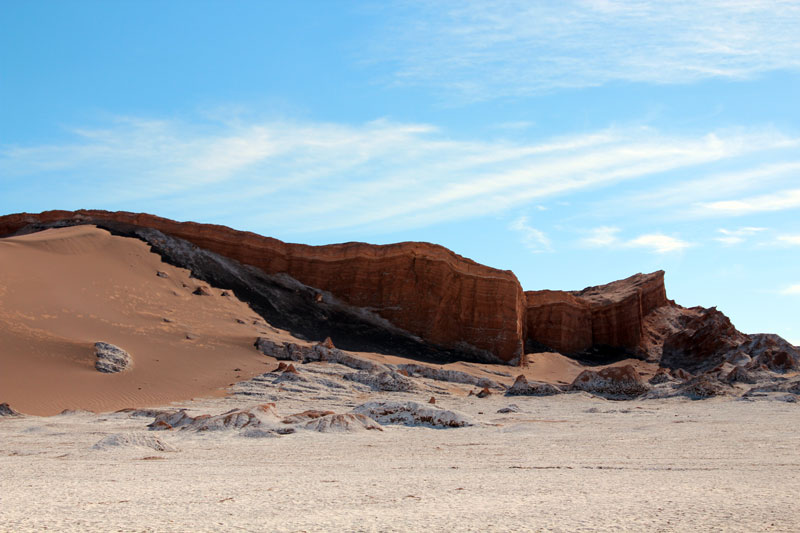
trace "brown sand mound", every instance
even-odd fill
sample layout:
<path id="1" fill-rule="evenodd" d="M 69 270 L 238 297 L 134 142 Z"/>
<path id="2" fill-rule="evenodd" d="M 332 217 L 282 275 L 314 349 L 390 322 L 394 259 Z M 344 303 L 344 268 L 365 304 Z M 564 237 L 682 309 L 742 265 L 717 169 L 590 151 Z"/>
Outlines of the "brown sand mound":
<path id="1" fill-rule="evenodd" d="M 222 298 L 218 289 L 207 296 L 195 296 L 191 292 L 197 285 L 187 271 L 165 264 L 141 241 L 116 236 L 92 226 L 53 229 L 29 235 L 0 239 L 0 369 L 0 389 L 4 400 L 23 413 L 43 415 L 55 414 L 67 408 L 105 411 L 134 406 L 151 406 L 217 392 L 239 378 L 246 379 L 264 371 L 264 357 L 252 348 L 253 339 L 260 333 L 253 310 L 235 298 Z M 118 374 L 102 374 L 96 370 L 94 343 L 105 340 L 135 355 L 135 366 Z M 236 323 L 235 318 L 249 319 L 243 324 Z M 188 342 L 187 333 L 196 338 Z"/>

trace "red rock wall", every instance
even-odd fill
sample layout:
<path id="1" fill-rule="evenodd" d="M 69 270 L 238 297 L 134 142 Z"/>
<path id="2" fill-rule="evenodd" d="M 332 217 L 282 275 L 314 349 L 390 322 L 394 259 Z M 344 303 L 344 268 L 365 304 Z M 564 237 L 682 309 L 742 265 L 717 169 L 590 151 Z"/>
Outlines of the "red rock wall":
<path id="1" fill-rule="evenodd" d="M 644 317 L 654 309 L 668 304 L 664 283 L 664 271 L 658 271 L 651 274 L 639 274 L 602 286 L 589 287 L 581 291 L 529 291 L 525 293 L 527 298 L 527 338 L 544 344 L 564 353 L 572 353 L 584 350 L 589 347 L 602 345 L 637 351 L 642 341 Z"/>
<path id="2" fill-rule="evenodd" d="M 369 308 L 396 325 L 426 340 L 446 347 L 466 349 L 473 347 L 491 354 L 504 361 L 510 361 L 520 355 L 524 333 L 525 297 L 514 273 L 490 268 L 460 256 L 440 246 L 427 243 L 402 243 L 382 246 L 359 243 L 313 246 L 285 243 L 279 240 L 222 226 L 174 221 L 146 214 L 82 210 L 77 212 L 53 211 L 36 214 L 19 214 L 0 217 L 0 236 L 11 234 L 29 224 L 67 220 L 71 223 L 89 223 L 111 221 L 156 229 L 242 263 L 257 267 L 270 274 L 286 273 L 307 285 L 328 291 L 351 305 Z"/>
<path id="3" fill-rule="evenodd" d="M 563 291 L 542 290 L 525 292 L 527 303 L 527 338 L 567 354 L 580 352 L 592 347 L 592 312 L 586 303 Z"/>

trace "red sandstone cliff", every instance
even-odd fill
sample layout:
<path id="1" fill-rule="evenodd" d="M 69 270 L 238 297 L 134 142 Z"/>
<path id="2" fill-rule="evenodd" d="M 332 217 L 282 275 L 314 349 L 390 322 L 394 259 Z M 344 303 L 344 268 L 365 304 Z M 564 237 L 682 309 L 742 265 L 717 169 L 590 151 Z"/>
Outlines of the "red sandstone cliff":
<path id="1" fill-rule="evenodd" d="M 625 349 L 633 353 L 641 353 L 645 318 L 651 311 L 670 303 L 666 297 L 663 270 L 648 274 L 637 274 L 626 279 L 599 286 L 589 287 L 580 291 L 529 291 L 525 293 L 527 302 L 527 339 L 544 345 L 564 353 L 577 353 L 594 346 L 602 346 Z"/>
<path id="2" fill-rule="evenodd" d="M 12 234 L 31 224 L 48 224 L 63 221 L 68 224 L 90 224 L 108 221 L 155 229 L 221 255 L 258 268 L 269 274 L 286 273 L 307 285 L 330 292 L 350 305 L 368 308 L 396 325 L 430 342 L 443 346 L 479 352 L 508 362 L 520 356 L 524 332 L 525 297 L 517 279 L 512 272 L 490 268 L 460 256 L 438 245 L 411 242 L 380 246 L 361 243 L 350 243 L 321 246 L 293 244 L 222 226 L 174 221 L 147 214 L 90 210 L 75 211 L 50 211 L 37 214 L 17 214 L 0 217 L 0 237 Z"/>

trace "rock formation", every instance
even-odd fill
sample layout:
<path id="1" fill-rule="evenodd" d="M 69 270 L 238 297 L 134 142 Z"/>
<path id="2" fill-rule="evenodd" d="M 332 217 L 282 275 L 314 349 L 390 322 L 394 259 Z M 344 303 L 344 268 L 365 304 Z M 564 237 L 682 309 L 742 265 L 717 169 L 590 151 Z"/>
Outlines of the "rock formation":
<path id="1" fill-rule="evenodd" d="M 94 346 L 96 358 L 95 367 L 99 372 L 108 373 L 116 373 L 124 371 L 128 369 L 132 366 L 132 358 L 126 351 L 112 344 L 101 342 L 96 342 Z"/>
<path id="2" fill-rule="evenodd" d="M 484 266 L 454 253 L 440 246 L 427 243 L 409 242 L 380 246 L 354 242 L 324 246 L 311 246 L 287 243 L 252 233 L 236 231 L 228 227 L 188 222 L 181 223 L 147 214 L 83 210 L 75 212 L 50 211 L 39 214 L 19 214 L 0 217 L 0 236 L 7 236 L 25 228 L 51 224 L 69 225 L 94 224 L 112 229 L 120 225 L 149 228 L 186 241 L 196 246 L 253 267 L 271 275 L 284 273 L 306 285 L 328 292 L 350 305 L 371 310 L 398 327 L 434 344 L 471 353 L 474 359 L 510 361 L 520 357 L 524 328 L 523 320 L 525 304 L 523 291 L 513 273 Z"/>
<path id="3" fill-rule="evenodd" d="M 378 376 L 354 373 L 353 380 L 379 387 L 405 387 L 405 383 L 394 374 L 420 372 L 412 366 L 392 369 L 344 351 L 374 351 L 438 362 L 469 359 L 484 362 L 524 363 L 524 347 L 531 351 L 553 350 L 599 364 L 630 356 L 661 363 L 664 367 L 702 373 L 724 362 L 754 370 L 762 367 L 778 373 L 800 368 L 800 350 L 777 336 L 741 334 L 717 309 L 684 308 L 667 299 L 663 271 L 637 275 L 618 281 L 577 291 L 523 291 L 513 273 L 483 266 L 437 245 L 411 242 L 379 246 L 359 243 L 313 246 L 293 244 L 221 226 L 174 221 L 146 214 L 83 210 L 0 216 L 0 237 L 71 225 L 92 224 L 112 232 L 146 241 L 166 262 L 192 270 L 193 276 L 215 287 L 232 291 L 265 319 L 259 326 L 284 328 L 301 340 L 325 341 L 314 346 L 260 338 L 255 345 L 264 353 L 284 360 L 337 362 Z M 107 364 L 98 358 L 98 371 L 120 371 L 130 363 Z M 458 381 L 459 375 L 437 376 L 427 367 L 425 378 Z M 197 286 L 194 294 L 209 294 L 206 285 Z"/>
<path id="4" fill-rule="evenodd" d="M 611 398 L 625 399 L 639 396 L 647 392 L 649 388 L 632 365 L 605 368 L 599 371 L 586 370 L 577 376 L 571 386 L 573 390 L 579 390 L 607 396 Z"/>
<path id="5" fill-rule="evenodd" d="M 599 286 L 589 287 L 580 291 L 529 291 L 525 293 L 527 303 L 526 318 L 528 342 L 569 354 L 583 352 L 591 348 L 611 348 L 626 351 L 633 355 L 642 356 L 645 350 L 642 346 L 645 333 L 645 317 L 656 309 L 670 304 L 666 297 L 663 270 L 648 274 L 637 274 L 626 279 Z"/>
<path id="6" fill-rule="evenodd" d="M 506 396 L 547 396 L 564 393 L 561 389 L 552 384 L 540 382 L 529 382 L 524 375 L 519 375 L 512 386 L 506 391 Z"/>

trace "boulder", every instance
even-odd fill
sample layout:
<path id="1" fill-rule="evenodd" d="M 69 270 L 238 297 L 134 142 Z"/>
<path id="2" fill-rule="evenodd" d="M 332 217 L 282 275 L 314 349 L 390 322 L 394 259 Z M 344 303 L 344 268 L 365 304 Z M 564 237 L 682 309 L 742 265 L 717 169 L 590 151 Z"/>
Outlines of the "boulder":
<path id="1" fill-rule="evenodd" d="M 757 377 L 743 366 L 735 366 L 724 378 L 725 382 L 730 384 L 737 383 L 754 384 L 758 382 Z"/>
<path id="2" fill-rule="evenodd" d="M 21 416 L 19 412 L 10 407 L 9 403 L 0 403 L 0 417 L 12 417 Z"/>
<path id="3" fill-rule="evenodd" d="M 371 430 L 384 431 L 380 424 L 363 414 L 351 413 L 344 414 L 329 414 L 306 422 L 302 427 L 303 429 L 325 433 L 346 433 L 367 431 Z"/>
<path id="4" fill-rule="evenodd" d="M 355 373 L 346 374 L 342 377 L 347 380 L 367 385 L 374 390 L 381 391 L 406 392 L 417 389 L 411 379 L 396 372 L 388 371 L 373 373 L 363 371 Z"/>
<path id="5" fill-rule="evenodd" d="M 652 385 L 656 385 L 668 382 L 673 379 L 668 370 L 664 368 L 660 368 L 656 373 L 648 382 Z"/>
<path id="6" fill-rule="evenodd" d="M 695 400 L 704 399 L 727 394 L 731 391 L 731 388 L 714 377 L 707 374 L 701 374 L 691 379 L 682 385 L 677 389 L 677 393 Z"/>
<path id="7" fill-rule="evenodd" d="M 96 370 L 105 373 L 118 373 L 130 369 L 133 364 L 132 357 L 124 350 L 112 344 L 104 342 L 96 342 L 94 346 L 95 348 L 95 355 L 97 359 L 95 363 Z"/>
<path id="8" fill-rule="evenodd" d="M 176 452 L 179 450 L 172 445 L 153 435 L 149 435 L 145 433 L 138 433 L 132 432 L 130 433 L 112 434 L 98 441 L 92 448 L 96 450 L 104 451 L 122 448 L 148 448 L 156 451 L 165 452 Z"/>
<path id="9" fill-rule="evenodd" d="M 353 413 L 362 414 L 384 425 L 389 424 L 396 424 L 410 426 L 424 426 L 436 428 L 456 428 L 470 426 L 475 423 L 467 416 L 460 413 L 439 408 L 435 406 L 420 404 L 412 401 L 404 402 L 382 401 L 373 401 L 360 405 L 353 409 Z"/>
<path id="10" fill-rule="evenodd" d="M 571 386 L 572 390 L 579 390 L 613 398 L 625 399 L 637 397 L 647 392 L 649 388 L 632 365 L 608 367 L 599 371 L 589 370 L 584 371 L 576 377 Z"/>
<path id="11" fill-rule="evenodd" d="M 529 382 L 524 375 L 519 375 L 512 386 L 506 391 L 506 396 L 547 396 L 564 393 L 561 389 L 551 384 L 540 382 Z"/>

